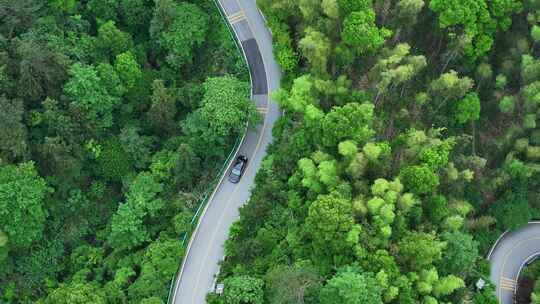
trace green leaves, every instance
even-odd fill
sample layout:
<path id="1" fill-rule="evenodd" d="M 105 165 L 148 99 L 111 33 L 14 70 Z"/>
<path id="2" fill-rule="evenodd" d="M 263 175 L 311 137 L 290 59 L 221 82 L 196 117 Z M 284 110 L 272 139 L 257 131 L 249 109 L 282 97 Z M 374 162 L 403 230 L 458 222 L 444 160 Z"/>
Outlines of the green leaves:
<path id="1" fill-rule="evenodd" d="M 443 251 L 446 247 L 446 243 L 439 241 L 434 233 L 415 232 L 411 232 L 401 239 L 398 244 L 399 252 L 399 258 L 403 260 L 412 270 L 418 270 L 431 265 L 435 262 L 441 259 Z"/>
<path id="2" fill-rule="evenodd" d="M 480 116 L 480 112 L 481 108 L 479 96 L 475 93 L 469 93 L 463 99 L 458 102 L 456 112 L 456 118 L 458 122 L 463 124 L 469 122 L 478 120 Z"/>
<path id="3" fill-rule="evenodd" d="M 108 241 L 111 246 L 118 251 L 122 250 L 131 249 L 140 245 L 144 242 L 148 240 L 150 236 L 144 224 L 144 219 L 156 216 L 158 211 L 164 206 L 163 201 L 155 196 L 162 191 L 163 187 L 160 183 L 156 182 L 151 174 L 144 172 L 137 176 L 131 185 L 129 191 L 126 196 L 126 202 L 120 205 L 111 222 L 111 232 L 108 237 Z"/>
<path id="4" fill-rule="evenodd" d="M 360 144 L 364 143 L 374 135 L 374 131 L 370 128 L 373 121 L 374 107 L 371 103 L 364 103 L 360 104 L 356 103 L 349 103 L 342 107 L 334 107 L 324 118 L 322 122 L 323 142 L 327 147 L 334 147 L 338 145 L 338 143 L 344 140 L 350 139 Z"/>
<path id="5" fill-rule="evenodd" d="M 240 134 L 248 123 L 252 126 L 258 122 L 258 114 L 254 104 L 248 98 L 248 85 L 231 76 L 218 77 L 208 78 L 204 84 L 204 95 L 200 111 L 201 116 L 208 124 L 216 136 L 225 137 Z"/>
<path id="6" fill-rule="evenodd" d="M 511 15 L 521 11 L 522 5 L 519 1 L 511 0 L 499 0 L 495 1 L 475 0 L 432 0 L 429 4 L 430 9 L 439 14 L 439 24 L 441 28 L 457 27 L 463 26 L 463 34 L 473 40 L 465 48 L 465 53 L 471 58 L 475 59 L 483 57 L 491 48 L 494 42 L 494 37 L 499 26 L 502 30 L 506 30 L 511 26 Z"/>
<path id="7" fill-rule="evenodd" d="M 425 194 L 431 192 L 436 189 L 439 185 L 439 179 L 438 175 L 433 172 L 429 167 L 425 166 L 420 166 L 416 165 L 414 166 L 410 166 L 402 170 L 400 175 L 403 180 L 408 188 L 413 192 L 417 194 Z"/>
<path id="8" fill-rule="evenodd" d="M 478 242 L 474 240 L 471 235 L 460 232 L 447 232 L 442 235 L 442 239 L 448 243 L 439 266 L 442 272 L 448 274 L 466 274 L 472 270 L 479 255 L 478 246 Z"/>
<path id="9" fill-rule="evenodd" d="M 386 39 L 392 35 L 392 31 L 385 28 L 378 28 L 375 24 L 375 12 L 371 9 L 367 9 L 365 10 L 352 12 L 351 14 L 346 17 L 343 23 L 343 30 L 341 34 L 344 42 L 354 48 L 358 54 L 364 54 L 373 52 L 380 48 L 384 43 Z"/>
<path id="10" fill-rule="evenodd" d="M 10 244 L 14 247 L 28 247 L 32 242 L 41 238 L 43 232 L 46 215 L 46 210 L 44 206 L 45 195 L 53 190 L 46 185 L 43 178 L 39 176 L 32 162 L 26 162 L 16 166 L 12 165 L 0 166 L 0 229 L 9 236 Z"/>
<path id="11" fill-rule="evenodd" d="M 123 83 L 126 88 L 129 89 L 133 88 L 142 76 L 142 72 L 140 67 L 132 53 L 128 51 L 120 54 L 116 56 L 115 69 Z"/>
<path id="12" fill-rule="evenodd" d="M 0 159 L 11 160 L 22 156 L 26 153 L 28 146 L 26 137 L 27 135 L 27 129 L 23 122 L 24 107 L 22 99 L 9 99 L 4 96 L 0 96 L 0 142 L 2 143 L 0 146 Z"/>
<path id="13" fill-rule="evenodd" d="M 312 28 L 307 28 L 305 32 L 305 36 L 298 42 L 299 47 L 302 51 L 303 56 L 306 58 L 310 65 L 312 70 L 315 75 L 325 75 L 327 72 L 327 68 L 328 58 L 331 52 L 331 45 L 329 39 L 322 33 Z"/>
<path id="14" fill-rule="evenodd" d="M 77 63 L 70 68 L 70 79 L 64 87 L 64 91 L 70 98 L 74 109 L 78 111 L 91 130 L 101 130 L 111 127 L 113 122 L 112 111 L 118 102 L 118 98 L 110 94 L 95 68 L 92 66 L 88 66 Z"/>
<path id="15" fill-rule="evenodd" d="M 108 21 L 99 27 L 97 40 L 96 42 L 97 46 L 102 53 L 101 56 L 105 56 L 106 59 L 111 60 L 115 58 L 118 55 L 129 50 L 133 46 L 133 42 L 131 37 L 129 34 L 122 31 L 117 27 L 115 21 Z M 110 11 L 110 7 L 107 7 L 107 11 Z M 104 0 L 94 0 L 95 2 Z M 113 4 L 118 2 L 117 1 L 113 1 Z"/>
<path id="16" fill-rule="evenodd" d="M 50 293 L 48 297 L 44 300 L 43 304 L 75 304 L 73 303 L 82 304 L 103 304 L 107 303 L 105 295 L 103 291 L 95 284 L 89 283 L 85 283 L 74 282 L 70 283 L 61 285 Z"/>
<path id="17" fill-rule="evenodd" d="M 209 29 L 209 21 L 208 17 L 197 5 L 184 2 L 177 3 L 166 1 L 158 1 L 156 10 L 152 22 L 155 27 L 153 32 L 157 37 L 159 45 L 167 51 L 166 60 L 168 64 L 177 69 L 181 68 L 183 65 L 191 63 L 195 55 L 195 51 L 204 41 Z M 159 14 L 163 11 L 163 15 Z M 157 27 L 159 27 L 159 33 Z"/>
<path id="18" fill-rule="evenodd" d="M 263 286 L 264 282 L 260 279 L 247 276 L 238 276 L 236 277 L 232 277 L 227 279 L 223 282 L 225 287 L 223 295 L 225 304 L 263 304 Z"/>
<path id="19" fill-rule="evenodd" d="M 320 296 L 320 304 L 327 304 L 341 303 L 346 304 L 382 304 L 383 302 L 381 298 L 381 289 L 373 277 L 371 273 L 361 273 L 357 270 L 347 267 L 334 276 L 321 291 Z"/>
<path id="20" fill-rule="evenodd" d="M 183 249 L 179 240 L 158 239 L 148 246 L 144 252 L 140 266 L 141 271 L 139 276 L 135 281 L 128 289 L 128 294 L 129 302 L 136 302 L 141 299 L 155 297 L 166 298 L 169 287 L 170 279 L 176 273 L 179 261 L 183 258 Z"/>
<path id="21" fill-rule="evenodd" d="M 343 250 L 348 247 L 345 241 L 345 236 L 352 228 L 354 224 L 354 220 L 352 212 L 352 203 L 350 200 L 343 198 L 336 194 L 319 196 L 317 200 L 310 205 L 308 215 L 306 219 L 306 229 L 314 241 L 314 245 L 317 250 L 325 252 L 330 248 L 330 253 L 337 252 L 344 254 Z"/>

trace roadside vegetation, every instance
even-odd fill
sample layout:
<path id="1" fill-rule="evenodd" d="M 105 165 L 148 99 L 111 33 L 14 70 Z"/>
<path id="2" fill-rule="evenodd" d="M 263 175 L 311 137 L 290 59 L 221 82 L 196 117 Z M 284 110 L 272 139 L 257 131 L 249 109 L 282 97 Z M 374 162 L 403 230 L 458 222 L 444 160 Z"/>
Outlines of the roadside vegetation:
<path id="1" fill-rule="evenodd" d="M 166 302 L 170 282 L 183 256 L 181 238 L 189 229 L 189 224 L 203 193 L 214 186 L 212 182 L 246 122 L 256 116 L 249 98 L 249 78 L 244 61 L 214 3 L 206 0 L 181 1 L 167 0 L 0 0 L 0 303 L 74 304 L 131 303 L 157 304 Z"/>
<path id="2" fill-rule="evenodd" d="M 538 260 L 533 262 L 525 267 L 520 275 L 519 282 L 517 297 L 517 304 L 540 304 L 540 263 Z"/>
<path id="3" fill-rule="evenodd" d="M 223 296 L 209 295 L 210 303 L 265 303 L 376 304 L 497 303 L 491 284 L 478 291 L 474 284 L 481 278 L 489 282 L 489 265 L 484 257 L 498 236 L 506 229 L 513 229 L 540 214 L 540 2 L 533 0 L 327 0 L 320 1 L 258 0 L 273 34 L 275 55 L 284 72 L 282 88 L 273 97 L 286 112 L 274 129 L 275 141 L 258 174 L 251 199 L 241 211 L 241 219 L 232 227 L 219 280 L 225 284 Z"/>

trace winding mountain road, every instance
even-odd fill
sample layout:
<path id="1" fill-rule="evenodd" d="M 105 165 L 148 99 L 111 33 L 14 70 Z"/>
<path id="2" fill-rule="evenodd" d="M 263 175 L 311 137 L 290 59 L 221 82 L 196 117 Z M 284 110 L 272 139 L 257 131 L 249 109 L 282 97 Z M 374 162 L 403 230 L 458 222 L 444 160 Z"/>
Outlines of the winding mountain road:
<path id="1" fill-rule="evenodd" d="M 540 222 L 532 222 L 514 231 L 504 233 L 494 246 L 488 255 L 491 265 L 490 279 L 496 286 L 496 294 L 501 304 L 513 304 L 519 275 L 525 265 L 540 255 Z"/>
<path id="2" fill-rule="evenodd" d="M 264 18 L 258 9 L 254 0 L 218 0 L 220 8 L 230 24 L 241 47 L 250 70 L 252 90 L 252 98 L 260 112 L 264 117 L 264 122 L 254 130 L 247 133 L 236 154 L 246 155 L 249 159 L 248 165 L 242 178 L 238 184 L 232 184 L 225 177 L 230 171 L 230 164 L 215 191 L 210 198 L 206 207 L 202 212 L 198 225 L 189 242 L 180 273 L 175 283 L 172 299 L 173 304 L 203 304 L 207 293 L 213 289 L 214 277 L 219 271 L 218 262 L 224 258 L 224 250 L 223 246 L 228 237 L 230 225 L 239 217 L 238 209 L 250 198 L 250 192 L 257 171 L 266 153 L 266 149 L 272 138 L 272 127 L 281 114 L 277 105 L 269 100 L 269 93 L 277 89 L 280 81 L 280 72 L 278 66 L 273 57 L 271 35 L 266 25 Z"/>

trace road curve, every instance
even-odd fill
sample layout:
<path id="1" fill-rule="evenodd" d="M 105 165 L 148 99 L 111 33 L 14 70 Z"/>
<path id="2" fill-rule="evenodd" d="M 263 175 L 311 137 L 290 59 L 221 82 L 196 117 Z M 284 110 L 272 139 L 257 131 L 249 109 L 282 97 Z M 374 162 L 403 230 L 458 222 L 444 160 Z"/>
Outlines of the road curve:
<path id="1" fill-rule="evenodd" d="M 254 0 L 218 0 L 220 8 L 231 26 L 246 58 L 251 76 L 252 98 L 260 112 L 264 117 L 263 123 L 254 130 L 247 133 L 237 152 L 247 156 L 249 160 L 245 173 L 238 184 L 233 184 L 223 177 L 202 213 L 196 229 L 188 245 L 179 276 L 176 280 L 171 303 L 178 304 L 203 304 L 207 293 L 213 289 L 215 274 L 219 271 L 218 263 L 224 256 L 223 246 L 227 238 L 230 226 L 237 219 L 239 214 L 238 209 L 248 200 L 256 173 L 266 153 L 266 149 L 272 138 L 272 127 L 281 114 L 277 105 L 269 99 L 269 93 L 279 88 L 280 74 L 278 66 L 273 57 L 271 35 L 266 26 L 264 18 L 258 9 Z M 224 176 L 229 175 L 230 165 Z"/>
<path id="2" fill-rule="evenodd" d="M 540 254 L 540 222 L 532 222 L 514 231 L 504 233 L 491 250 L 488 256 L 491 266 L 490 280 L 496 285 L 496 294 L 501 304 L 514 304 L 514 296 L 517 286 L 517 281 L 522 268 L 530 261 Z"/>

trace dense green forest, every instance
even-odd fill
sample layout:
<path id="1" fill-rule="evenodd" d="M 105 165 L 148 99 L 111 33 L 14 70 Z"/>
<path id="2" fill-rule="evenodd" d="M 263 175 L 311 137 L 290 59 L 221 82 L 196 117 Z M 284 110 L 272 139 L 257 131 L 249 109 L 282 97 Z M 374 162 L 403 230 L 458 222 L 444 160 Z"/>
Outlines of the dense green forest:
<path id="1" fill-rule="evenodd" d="M 491 284 L 478 291 L 474 284 L 481 278 L 489 282 L 489 265 L 484 257 L 503 230 L 515 228 L 540 214 L 540 66 L 540 0 L 258 0 L 273 34 L 275 55 L 284 72 L 282 88 L 274 96 L 286 113 L 274 128 L 275 141 L 258 174 L 251 199 L 241 211 L 241 219 L 232 227 L 219 279 L 226 285 L 222 296 L 209 295 L 210 303 L 315 303 L 326 304 L 425 303 L 497 303 Z"/>
<path id="2" fill-rule="evenodd" d="M 213 0 L 180 1 L 172 0 L 0 0 L 0 303 L 35 303 L 48 304 L 77 303 L 133 303 L 156 304 L 166 302 L 171 278 L 178 268 L 182 255 L 181 237 L 187 230 L 202 193 L 213 188 L 215 176 L 247 121 L 257 117 L 249 98 L 249 76 L 243 59 Z"/>

